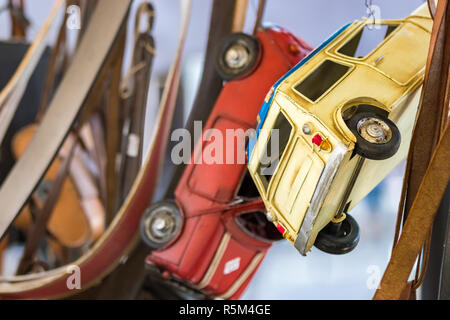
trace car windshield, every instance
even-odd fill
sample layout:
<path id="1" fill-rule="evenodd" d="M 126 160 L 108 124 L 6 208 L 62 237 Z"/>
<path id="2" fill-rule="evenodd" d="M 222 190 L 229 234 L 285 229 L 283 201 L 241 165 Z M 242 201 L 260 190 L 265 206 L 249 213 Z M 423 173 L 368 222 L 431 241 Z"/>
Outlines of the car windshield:
<path id="1" fill-rule="evenodd" d="M 265 191 L 267 191 L 268 186 L 278 166 L 279 162 L 285 151 L 289 141 L 293 127 L 281 111 L 276 120 L 267 143 L 265 147 L 257 172 L 264 187 Z"/>
<path id="2" fill-rule="evenodd" d="M 358 58 L 364 58 L 370 53 L 392 33 L 399 25 L 375 25 L 369 24 L 360 29 L 351 39 L 338 50 L 338 52 L 347 56 Z"/>
<path id="3" fill-rule="evenodd" d="M 312 101 L 316 101 L 329 89 L 334 85 L 347 73 L 350 68 L 349 66 L 341 64 L 331 60 L 325 60 L 313 71 L 304 79 L 294 87 L 295 90 Z"/>

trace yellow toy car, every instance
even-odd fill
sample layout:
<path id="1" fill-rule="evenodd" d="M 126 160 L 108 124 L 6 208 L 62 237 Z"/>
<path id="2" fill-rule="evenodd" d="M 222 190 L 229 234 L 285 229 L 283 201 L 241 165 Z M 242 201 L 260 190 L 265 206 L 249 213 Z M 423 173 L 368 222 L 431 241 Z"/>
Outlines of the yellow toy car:
<path id="1" fill-rule="evenodd" d="M 275 84 L 268 94 L 258 117 L 259 124 L 256 136 L 250 139 L 248 149 L 249 171 L 265 203 L 268 212 L 267 218 L 273 222 L 286 239 L 290 240 L 301 254 L 305 255 L 313 245 L 326 252 L 340 254 L 352 251 L 359 239 L 359 231 L 356 221 L 347 213 L 396 167 L 406 156 L 420 96 L 431 33 L 432 23 L 427 7 L 423 5 L 403 20 L 357 21 L 343 27 Z"/>

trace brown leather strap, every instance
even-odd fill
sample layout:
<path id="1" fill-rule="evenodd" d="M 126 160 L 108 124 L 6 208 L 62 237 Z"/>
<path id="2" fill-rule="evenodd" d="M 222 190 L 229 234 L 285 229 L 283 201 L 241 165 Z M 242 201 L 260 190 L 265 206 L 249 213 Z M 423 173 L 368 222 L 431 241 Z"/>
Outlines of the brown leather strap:
<path id="1" fill-rule="evenodd" d="M 407 175 L 404 185 L 407 189 L 404 208 L 405 213 L 409 211 L 434 150 L 440 137 L 443 126 L 447 122 L 448 107 L 445 103 L 447 91 L 448 68 L 444 67 L 449 65 L 450 35 L 449 23 L 450 15 L 445 14 L 449 11 L 447 4 L 447 0 L 441 0 L 439 4 L 431 39 L 430 50 L 427 65 L 427 72 L 425 77 L 420 106 L 411 142 L 411 148 L 408 157 L 408 162 Z"/>
<path id="2" fill-rule="evenodd" d="M 0 234 L 3 235 L 33 191 L 53 159 L 80 111 L 111 51 L 128 14 L 131 0 L 100 0 L 87 31 L 63 79 L 33 140 L 21 158 L 17 162 L 0 188 L 0 203 L 2 203 L 2 215 L 0 215 Z M 20 185 L 20 192 L 17 192 L 17 185 Z M 95 48 L 91 45 L 95 43 Z"/>
<path id="3" fill-rule="evenodd" d="M 8 5 L 10 10 L 11 26 L 12 26 L 11 31 L 11 35 L 13 38 L 24 39 L 26 38 L 27 31 L 28 25 L 29 27 L 29 22 L 24 13 L 25 7 L 24 0 L 9 0 Z"/>
<path id="4" fill-rule="evenodd" d="M 46 41 L 49 36 L 51 27 L 55 22 L 60 9 L 63 4 L 63 0 L 56 0 L 52 9 L 48 17 L 18 67 L 6 86 L 0 92 L 0 143 L 4 139 L 6 132 L 9 127 L 15 113 L 27 87 L 27 85 L 46 47 Z"/>
<path id="5" fill-rule="evenodd" d="M 148 155 L 144 165 L 133 187 L 133 192 L 128 196 L 127 200 L 119 211 L 114 223 L 92 249 L 75 262 L 81 269 L 81 283 L 83 291 L 96 284 L 97 284 L 127 257 L 137 238 L 139 219 L 153 197 L 157 182 L 157 172 L 160 172 L 161 163 L 160 158 L 166 147 L 170 129 L 170 125 L 174 110 L 174 102 L 177 95 L 181 63 L 181 55 L 187 32 L 191 5 L 191 0 L 182 0 L 182 32 L 175 61 L 168 76 L 157 115 Z M 67 289 L 66 283 L 70 275 L 65 267 L 33 275 L 9 278 L 0 277 L 0 293 L 2 298 L 14 298 L 43 299 L 55 298 L 75 294 L 80 291 Z M 101 43 L 111 30 L 116 27 L 115 23 L 121 19 L 114 14 L 118 13 L 107 9 L 124 9 L 117 6 L 126 4 L 126 0 L 100 0 L 99 5 L 106 4 L 111 6 L 101 9 L 105 16 L 94 19 L 96 28 L 103 35 L 103 39 L 98 39 L 100 45 L 95 47 L 96 51 L 89 51 L 89 53 L 96 52 L 103 49 Z M 30 180 L 34 181 L 35 177 L 31 174 L 36 171 L 26 172 L 28 180 L 21 181 L 25 186 L 22 190 L 28 192 Z M 43 140 L 37 135 L 33 141 L 41 141 L 40 148 L 47 148 L 46 144 L 55 141 Z M 98 25 L 104 18 L 108 18 L 108 30 L 103 29 L 102 24 Z M 10 217 L 11 203 L 3 211 L 3 216 Z M 5 220 L 0 218 L 0 228 L 2 228 Z M 91 31 L 86 33 L 86 37 L 92 38 Z M 78 59 L 74 59 L 71 68 L 76 64 Z M 52 106 L 46 116 L 52 113 Z M 33 143 L 27 150 L 33 150 Z M 34 161 L 43 160 L 33 157 Z M 39 153 L 39 150 L 34 150 L 34 154 Z M 2 196 L 2 192 L 0 188 L 0 201 Z M 75 101 L 66 101 L 67 104 Z M 85 82 L 80 81 L 80 86 Z M 67 72 L 65 79 L 69 76 Z M 95 43 L 91 39 L 90 43 Z M 94 55 L 94 59 L 98 58 Z"/>
<path id="6" fill-rule="evenodd" d="M 48 221 L 49 221 L 60 196 L 63 184 L 68 174 L 71 160 L 73 156 L 76 145 L 76 141 L 73 136 L 69 141 L 70 145 L 70 153 L 63 160 L 59 171 L 42 209 L 39 214 L 34 224 L 31 228 L 28 234 L 24 253 L 18 266 L 17 274 L 24 274 L 29 272 L 33 262 L 36 253 L 47 228 Z"/>
<path id="7" fill-rule="evenodd" d="M 52 51 L 48 68 L 45 80 L 44 88 L 42 94 L 41 102 L 36 119 L 38 123 L 42 118 L 45 112 L 54 89 L 56 77 L 58 73 L 58 60 L 61 56 L 61 54 L 64 54 L 66 41 L 66 24 L 68 17 L 67 11 L 66 12 L 58 33 L 57 39 Z"/>
<path id="8" fill-rule="evenodd" d="M 146 109 L 154 55 L 155 55 L 154 40 L 150 33 L 152 31 L 154 11 L 152 6 L 148 3 L 143 3 L 139 9 L 136 19 L 136 25 L 140 20 L 141 14 L 146 14 L 150 20 L 148 22 L 149 25 L 145 32 L 137 34 L 135 41 L 133 62 L 128 75 L 131 79 L 126 82 L 124 90 L 129 92 L 130 96 L 125 98 L 123 107 L 123 117 L 125 121 L 123 125 L 122 149 L 121 153 L 122 157 L 121 162 L 120 177 L 121 181 L 120 186 L 120 201 L 125 199 L 134 182 L 139 171 L 142 161 L 145 118 Z M 143 6 L 148 9 L 146 11 L 142 10 Z"/>
<path id="9" fill-rule="evenodd" d="M 431 229 L 434 217 L 450 178 L 450 143 L 450 131 L 448 125 L 436 149 L 419 190 L 418 196 L 415 200 L 412 207 L 400 238 L 396 246 L 393 251 L 391 259 L 381 282 L 380 287 L 373 298 L 379 300 L 390 299 L 399 299 L 406 284 L 417 257 Z"/>
<path id="10" fill-rule="evenodd" d="M 108 95 L 106 99 L 106 152 L 107 156 L 106 179 L 106 201 L 106 223 L 108 224 L 112 221 L 117 208 L 116 196 L 117 188 L 117 158 L 120 142 L 120 108 L 121 104 L 120 89 L 122 70 L 124 51 L 126 36 L 126 28 L 124 28 L 118 40 L 118 52 L 113 61 L 110 78 L 110 85 Z"/>
<path id="11" fill-rule="evenodd" d="M 424 277 L 428 259 L 430 233 L 435 210 L 431 208 L 422 208 L 423 213 L 414 205 L 420 198 L 431 193 L 435 202 L 441 191 L 440 186 L 448 184 L 448 177 L 444 174 L 440 176 L 441 181 L 436 181 L 435 187 L 431 184 L 427 185 L 428 189 L 423 187 L 432 157 L 436 152 L 436 146 L 440 138 L 443 127 L 447 123 L 448 105 L 449 72 L 448 68 L 450 56 L 450 38 L 449 7 L 446 0 L 441 0 L 438 5 L 432 35 L 423 90 L 415 128 L 413 133 L 399 208 L 396 232 L 394 240 L 394 250 L 389 265 L 383 278 L 381 287 L 377 292 L 374 298 L 398 299 L 402 290 L 405 286 L 415 261 L 413 261 L 408 271 L 406 265 L 401 268 L 394 267 L 405 262 L 397 260 L 402 260 L 413 252 L 415 247 L 419 247 L 415 253 L 414 260 L 419 256 L 415 278 L 410 290 L 417 289 Z M 405 243 L 403 239 L 408 237 L 411 232 L 415 232 L 417 228 L 428 233 L 414 239 L 411 249 L 400 245 L 400 242 Z M 426 221 L 418 221 L 416 216 L 426 216 Z M 405 225 L 400 235 L 401 224 Z M 410 296 L 415 296 L 415 292 L 411 292 Z M 395 284 L 397 291 L 392 291 Z M 409 216 L 414 212 L 416 217 Z"/>
<path id="12" fill-rule="evenodd" d="M 99 171 L 98 181 L 100 197 L 104 205 L 106 204 L 106 165 L 107 159 L 106 155 L 105 138 L 105 134 L 102 122 L 100 115 L 97 113 L 91 116 L 89 120 L 90 127 L 92 131 L 94 142 L 94 149 L 88 149 L 91 158 L 94 159 Z"/>

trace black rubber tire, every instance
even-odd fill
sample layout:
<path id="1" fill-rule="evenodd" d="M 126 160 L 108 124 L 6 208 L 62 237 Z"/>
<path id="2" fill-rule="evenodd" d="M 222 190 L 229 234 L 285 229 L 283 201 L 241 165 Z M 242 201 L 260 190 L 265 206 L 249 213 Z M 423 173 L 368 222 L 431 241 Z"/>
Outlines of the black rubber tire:
<path id="1" fill-rule="evenodd" d="M 215 56 L 215 67 L 217 72 L 222 79 L 226 81 L 230 81 L 242 78 L 253 71 L 259 60 L 261 50 L 257 39 L 244 33 L 234 33 L 223 39 L 217 49 Z M 230 47 L 237 43 L 242 44 L 246 49 L 249 55 L 248 62 L 243 66 L 239 68 L 230 68 L 225 61 L 225 54 Z"/>
<path id="2" fill-rule="evenodd" d="M 401 141 L 401 135 L 399 130 L 395 123 L 393 122 L 385 116 L 374 112 L 358 112 L 347 121 L 347 125 L 355 136 L 357 140 L 355 148 L 355 152 L 365 158 L 372 160 L 384 160 L 392 157 L 399 149 Z M 390 141 L 382 144 L 372 143 L 363 138 L 359 133 L 357 127 L 359 121 L 367 117 L 371 117 L 379 119 L 386 123 L 389 127 L 392 133 Z"/>
<path id="3" fill-rule="evenodd" d="M 339 255 L 348 253 L 352 251 L 357 245 L 359 241 L 360 237 L 359 225 L 353 217 L 347 214 L 345 220 L 341 222 L 341 226 L 338 233 L 333 231 L 333 221 L 328 225 L 321 231 L 319 233 L 315 241 L 314 246 L 323 251 L 330 254 L 334 254 Z"/>
<path id="4" fill-rule="evenodd" d="M 156 203 L 149 207 L 144 214 L 141 219 L 140 224 L 140 230 L 141 238 L 145 244 L 154 250 L 162 249 L 172 242 L 179 234 L 181 230 L 182 224 L 182 215 L 177 205 L 174 201 L 165 200 Z M 172 231 L 171 230 L 170 238 L 164 241 L 156 241 L 150 238 L 147 232 L 146 227 L 146 222 L 156 210 L 160 209 L 163 206 L 170 210 L 175 220 L 175 225 Z"/>

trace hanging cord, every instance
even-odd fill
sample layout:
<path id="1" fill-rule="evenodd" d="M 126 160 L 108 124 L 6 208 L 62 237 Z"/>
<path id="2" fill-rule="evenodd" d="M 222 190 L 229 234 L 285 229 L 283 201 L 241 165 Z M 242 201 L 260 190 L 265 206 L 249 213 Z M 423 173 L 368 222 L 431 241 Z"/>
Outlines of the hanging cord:
<path id="1" fill-rule="evenodd" d="M 373 5 L 372 0 L 365 0 L 365 5 L 367 9 L 368 15 L 368 19 L 371 19 L 372 21 L 372 25 L 374 25 L 376 24 L 376 20 L 375 11 L 373 9 Z"/>

